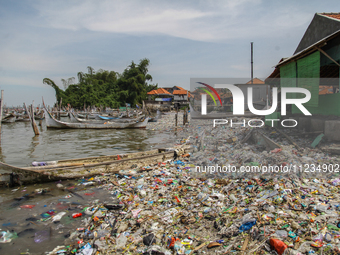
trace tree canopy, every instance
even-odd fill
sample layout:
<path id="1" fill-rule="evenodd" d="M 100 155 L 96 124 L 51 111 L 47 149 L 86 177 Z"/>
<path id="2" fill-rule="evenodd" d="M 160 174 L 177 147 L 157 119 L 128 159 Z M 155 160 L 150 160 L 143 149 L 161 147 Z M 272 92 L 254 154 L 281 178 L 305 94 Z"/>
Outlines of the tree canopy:
<path id="1" fill-rule="evenodd" d="M 59 103 L 62 97 L 62 105 L 65 106 L 69 104 L 73 107 L 78 108 L 85 106 L 102 106 L 114 108 L 121 106 L 125 106 L 126 102 L 132 105 L 140 104 L 147 96 L 147 92 L 157 88 L 158 84 L 149 84 L 148 82 L 152 81 L 152 76 L 148 72 L 148 67 L 150 63 L 149 59 L 141 59 L 138 65 L 133 62 L 120 74 L 114 71 L 109 71 L 100 69 L 96 71 L 90 66 L 87 67 L 88 73 L 78 72 L 78 83 L 74 83 L 75 79 L 74 77 L 61 80 L 64 86 L 64 90 L 58 87 L 54 81 L 48 78 L 43 78 L 43 83 L 52 86 L 55 90 L 57 103 Z"/>

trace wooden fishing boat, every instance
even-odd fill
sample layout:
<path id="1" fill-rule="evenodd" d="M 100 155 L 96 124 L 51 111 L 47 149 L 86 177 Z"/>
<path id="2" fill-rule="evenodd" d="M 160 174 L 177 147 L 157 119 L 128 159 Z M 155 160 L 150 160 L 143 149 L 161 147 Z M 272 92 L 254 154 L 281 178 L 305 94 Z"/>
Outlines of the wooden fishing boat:
<path id="1" fill-rule="evenodd" d="M 87 119 L 96 119 L 96 115 L 98 114 L 82 114 L 78 113 L 77 116 L 78 118 Z"/>
<path id="2" fill-rule="evenodd" d="M 115 155 L 83 158 L 65 160 L 42 162 L 34 162 L 44 166 L 16 167 L 0 162 L 0 169 L 8 172 L 0 175 L 0 184 L 5 185 L 9 184 L 13 185 L 35 183 L 53 181 L 57 181 L 63 179 L 85 178 L 101 174 L 115 173 L 125 175 L 130 175 L 126 171 L 126 169 L 131 169 L 132 164 L 134 169 L 140 170 L 144 167 L 152 165 L 169 160 L 173 159 L 176 151 L 176 156 L 190 152 L 190 145 L 184 145 L 168 149 L 155 149 L 149 151 Z"/>
<path id="3" fill-rule="evenodd" d="M 15 115 L 11 113 L 12 114 L 9 114 L 3 118 L 1 122 L 4 123 L 14 123 L 16 121 L 16 117 Z"/>
<path id="4" fill-rule="evenodd" d="M 148 122 L 157 122 L 158 121 L 157 117 L 153 117 L 149 118 Z"/>
<path id="5" fill-rule="evenodd" d="M 74 123 L 59 121 L 54 118 L 48 111 L 45 106 L 44 108 L 45 114 L 45 119 L 47 128 L 58 128 L 81 129 L 117 129 L 140 128 L 146 128 L 147 122 L 148 122 L 148 118 L 142 117 L 135 119 L 130 119 L 119 121 L 120 122 L 114 121 L 107 121 L 103 123 L 95 123 L 91 122 L 81 123 Z"/>
<path id="6" fill-rule="evenodd" d="M 93 123 L 102 124 L 106 122 L 107 122 L 107 120 L 99 119 L 100 120 L 94 119 L 96 120 L 90 119 L 83 119 L 77 118 L 73 112 L 70 112 L 69 114 L 71 122 L 74 123 Z M 111 122 L 123 122 L 123 123 L 127 121 L 127 119 L 125 118 L 119 119 L 121 118 L 115 118 L 117 119 L 108 120 Z M 137 120 L 135 119 L 129 119 L 135 121 Z"/>
<path id="7" fill-rule="evenodd" d="M 74 114 L 76 113 L 70 112 L 69 113 L 71 123 L 99 123 L 97 124 L 101 123 L 102 124 L 106 122 L 106 120 L 101 120 L 89 119 L 85 119 L 79 118 Z"/>
<path id="8" fill-rule="evenodd" d="M 30 120 L 28 116 L 29 115 L 17 115 L 16 118 L 16 120 L 14 121 L 19 122 L 30 122 Z"/>

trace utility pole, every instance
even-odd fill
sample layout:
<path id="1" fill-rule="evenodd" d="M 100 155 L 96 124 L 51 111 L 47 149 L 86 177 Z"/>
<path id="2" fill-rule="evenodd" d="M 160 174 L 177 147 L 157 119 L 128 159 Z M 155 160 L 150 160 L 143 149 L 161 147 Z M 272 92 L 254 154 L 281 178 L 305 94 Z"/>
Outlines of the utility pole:
<path id="1" fill-rule="evenodd" d="M 253 42 L 251 42 L 251 84 L 253 84 Z"/>

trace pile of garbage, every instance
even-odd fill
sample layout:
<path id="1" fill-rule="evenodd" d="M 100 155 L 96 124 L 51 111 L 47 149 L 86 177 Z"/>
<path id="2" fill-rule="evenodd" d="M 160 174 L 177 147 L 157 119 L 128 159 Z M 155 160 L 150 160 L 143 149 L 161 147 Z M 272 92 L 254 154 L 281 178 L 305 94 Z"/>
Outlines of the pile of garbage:
<path id="1" fill-rule="evenodd" d="M 185 126 L 184 124 L 183 126 L 183 121 L 184 113 L 182 112 L 178 112 L 177 115 L 177 129 L 176 126 L 176 122 L 175 120 L 176 116 L 176 112 L 167 112 L 169 113 L 158 115 L 162 117 L 157 118 L 157 122 L 148 122 L 148 124 L 146 128 L 153 131 L 162 132 L 171 132 L 176 130 L 178 131 L 182 131 Z"/>
<path id="2" fill-rule="evenodd" d="M 269 178 L 263 175 L 248 174 L 241 178 L 235 178 L 202 173 L 198 176 L 193 173 L 196 164 L 215 163 L 240 165 L 245 164 L 270 164 L 277 165 L 285 162 L 300 164 L 308 161 L 316 163 L 335 163 L 336 157 L 324 154 L 316 149 L 305 148 L 297 151 L 288 143 L 281 143 L 279 149 L 267 151 L 262 145 L 247 143 L 240 143 L 251 130 L 241 130 L 220 128 L 212 129 L 208 126 L 197 126 L 191 126 L 191 136 L 180 143 L 193 143 L 193 152 L 176 159 L 140 169 L 133 175 L 116 175 L 99 177 L 101 184 L 111 195 L 111 200 L 101 202 L 85 209 L 82 227 L 71 233 L 63 246 L 56 247 L 50 254 L 214 254 L 333 254 L 340 253 L 340 226 L 339 215 L 340 199 L 339 192 L 340 178 L 337 172 L 333 172 L 333 179 L 307 178 L 294 174 L 287 176 L 273 175 Z M 278 141 L 277 132 L 270 131 L 274 140 Z"/>
<path id="3" fill-rule="evenodd" d="M 340 251 L 339 192 L 340 178 L 327 181 L 302 179 L 250 179 L 233 180 L 195 179 L 190 177 L 190 165 L 187 158 L 160 164 L 142 172 L 139 176 L 112 176 L 102 177 L 101 182 L 105 179 L 106 184 L 102 184 L 113 197 L 110 201 L 99 203 L 83 209 L 83 213 L 73 215 L 73 217 L 83 217 L 82 226 L 70 234 L 63 246 L 56 247 L 50 254 L 191 254 L 195 252 L 203 254 L 221 253 L 250 254 L 306 254 L 316 253 L 329 254 Z M 62 213 L 61 212 L 52 217 L 52 221 Z"/>
<path id="4" fill-rule="evenodd" d="M 119 174 L 110 174 L 93 177 L 91 183 L 107 192 L 109 198 L 89 200 L 87 206 L 78 205 L 76 213 L 63 210 L 47 212 L 45 224 L 61 222 L 68 216 L 79 219 L 80 225 L 65 236 L 65 242 L 46 254 L 52 255 L 61 254 L 163 254 L 167 255 L 176 254 L 295 254 L 340 254 L 340 222 L 339 218 L 340 202 L 339 188 L 340 184 L 339 172 L 334 170 L 339 162 L 336 156 L 329 155 L 317 149 L 306 146 L 310 141 L 295 139 L 299 146 L 287 140 L 276 129 L 260 129 L 268 143 L 262 144 L 261 139 L 252 141 L 251 134 L 258 131 L 248 127 L 240 128 L 228 128 L 222 125 L 212 129 L 211 122 L 191 121 L 190 124 L 182 127 L 179 144 L 192 144 L 192 152 L 158 164 L 138 168 L 133 167 Z M 234 166 L 238 169 L 243 166 L 285 166 L 306 164 L 325 165 L 334 167 L 333 172 L 328 171 L 327 178 L 319 178 L 316 171 L 306 175 L 300 172 L 287 174 L 275 173 L 266 174 L 243 172 L 241 176 L 233 173 L 221 174 L 209 172 L 195 172 L 197 166 L 226 165 Z M 9 242 L 12 237 L 5 232 L 0 232 L 0 241 Z M 35 238 L 40 241 L 47 235 L 43 233 Z M 166 124 L 158 122 L 159 128 Z M 62 183 L 57 188 L 62 189 Z"/>

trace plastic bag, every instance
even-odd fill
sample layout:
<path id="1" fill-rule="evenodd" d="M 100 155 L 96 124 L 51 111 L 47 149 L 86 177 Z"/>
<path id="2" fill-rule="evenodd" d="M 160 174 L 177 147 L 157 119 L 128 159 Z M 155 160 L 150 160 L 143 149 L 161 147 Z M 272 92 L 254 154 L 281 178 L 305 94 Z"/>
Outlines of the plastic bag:
<path id="1" fill-rule="evenodd" d="M 287 231 L 283 230 L 277 230 L 275 233 L 276 236 L 280 238 L 284 239 L 288 237 L 288 235 Z"/>
<path id="2" fill-rule="evenodd" d="M 127 237 L 125 235 L 121 234 L 116 240 L 116 248 L 119 249 L 123 249 L 125 246 L 127 241 Z"/>
<path id="3" fill-rule="evenodd" d="M 34 239 L 35 243 L 40 243 L 50 239 L 50 231 L 38 231 L 40 232 L 36 232 L 35 235 Z"/>
<path id="4" fill-rule="evenodd" d="M 65 212 L 61 212 L 59 213 L 54 216 L 53 217 L 52 221 L 55 222 L 56 222 L 60 221 L 62 217 L 67 213 Z"/>
<path id="5" fill-rule="evenodd" d="M 252 221 L 251 221 L 244 223 L 246 224 L 242 224 L 239 229 L 240 232 L 246 231 L 250 229 L 256 224 L 256 220 Z"/>
<path id="6" fill-rule="evenodd" d="M 8 243 L 12 241 L 12 239 L 17 237 L 17 234 L 14 232 L 12 233 L 8 231 L 7 232 L 3 231 L 1 231 L 0 234 L 0 243 Z"/>

